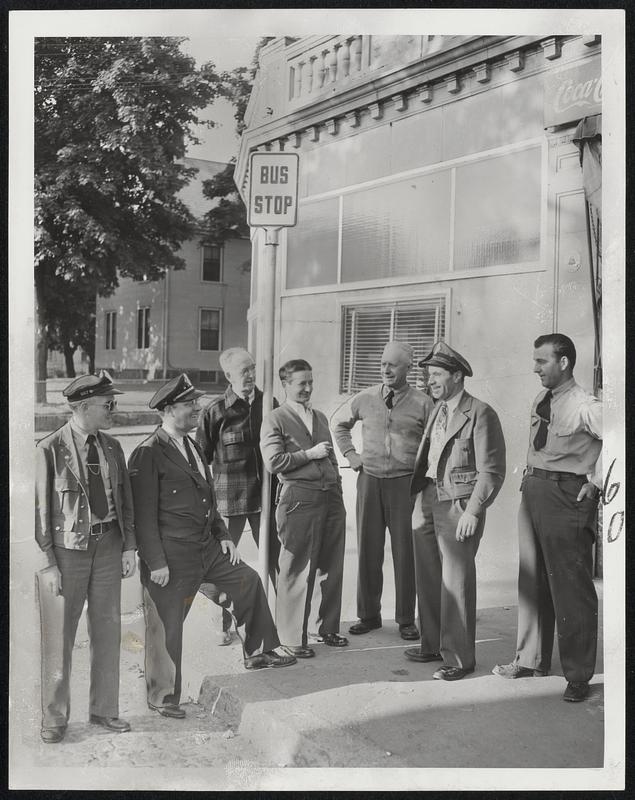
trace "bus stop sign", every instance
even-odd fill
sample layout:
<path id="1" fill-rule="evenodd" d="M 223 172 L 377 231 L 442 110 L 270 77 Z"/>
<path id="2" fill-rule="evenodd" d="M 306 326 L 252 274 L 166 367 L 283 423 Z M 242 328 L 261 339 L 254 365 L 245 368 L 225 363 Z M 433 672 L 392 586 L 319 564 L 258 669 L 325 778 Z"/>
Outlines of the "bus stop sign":
<path id="1" fill-rule="evenodd" d="M 283 153 L 257 152 L 250 155 L 250 179 L 248 223 L 251 227 L 286 227 L 295 226 L 297 222 L 298 173 L 299 157 L 297 153 Z"/>

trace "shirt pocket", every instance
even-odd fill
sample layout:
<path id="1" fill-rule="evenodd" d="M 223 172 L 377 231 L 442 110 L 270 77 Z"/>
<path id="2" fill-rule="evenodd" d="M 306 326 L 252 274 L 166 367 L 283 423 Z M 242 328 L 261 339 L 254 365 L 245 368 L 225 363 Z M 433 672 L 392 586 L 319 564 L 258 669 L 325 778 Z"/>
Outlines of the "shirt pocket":
<path id="1" fill-rule="evenodd" d="M 244 460 L 248 457 L 251 443 L 248 435 L 241 431 L 226 431 L 222 433 L 221 438 L 224 460 L 226 462 L 232 462 Z"/>
<path id="2" fill-rule="evenodd" d="M 579 445 L 578 429 L 575 426 L 551 423 L 548 430 L 546 449 L 551 453 L 559 455 L 575 455 Z"/>

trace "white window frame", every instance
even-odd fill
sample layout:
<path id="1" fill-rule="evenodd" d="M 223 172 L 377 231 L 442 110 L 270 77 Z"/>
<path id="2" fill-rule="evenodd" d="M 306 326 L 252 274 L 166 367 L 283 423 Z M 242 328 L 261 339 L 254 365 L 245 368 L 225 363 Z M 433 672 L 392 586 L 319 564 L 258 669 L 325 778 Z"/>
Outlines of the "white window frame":
<path id="1" fill-rule="evenodd" d="M 225 245 L 213 242 L 203 242 L 200 247 L 200 281 L 205 284 L 211 284 L 216 285 L 223 282 L 224 266 L 224 246 Z M 216 247 L 219 251 L 219 275 L 218 280 L 209 280 L 204 278 L 204 249 L 207 247 Z"/>
<path id="2" fill-rule="evenodd" d="M 299 200 L 300 206 L 335 197 L 340 197 L 339 235 L 338 240 L 338 283 L 292 289 L 286 288 L 286 251 L 283 255 L 284 260 L 284 282 L 281 296 L 291 296 L 348 291 L 379 287 L 383 288 L 401 286 L 415 283 L 425 284 L 479 277 L 541 272 L 551 269 L 548 265 L 547 222 L 548 217 L 547 174 L 548 142 L 544 136 L 529 139 L 423 167 L 392 174 L 384 177 L 310 196 Z M 449 270 L 425 275 L 411 275 L 341 283 L 342 259 L 342 245 L 343 197 L 348 194 L 450 169 L 451 191 L 450 247 Z M 540 253 L 538 262 L 523 262 L 512 264 L 505 264 L 461 270 L 454 270 L 454 211 L 455 199 L 454 195 L 456 168 L 472 163 L 524 151 L 536 147 L 541 148 L 540 231 Z"/>
<path id="3" fill-rule="evenodd" d="M 202 307 L 199 307 L 198 322 L 198 328 L 197 332 L 198 340 L 197 347 L 199 353 L 214 353 L 221 352 L 223 348 L 222 340 L 223 338 L 223 309 L 219 307 L 209 306 Z M 219 314 L 218 341 L 218 347 L 216 350 L 204 349 L 201 347 L 202 321 L 202 313 L 206 311 L 217 311 Z"/>

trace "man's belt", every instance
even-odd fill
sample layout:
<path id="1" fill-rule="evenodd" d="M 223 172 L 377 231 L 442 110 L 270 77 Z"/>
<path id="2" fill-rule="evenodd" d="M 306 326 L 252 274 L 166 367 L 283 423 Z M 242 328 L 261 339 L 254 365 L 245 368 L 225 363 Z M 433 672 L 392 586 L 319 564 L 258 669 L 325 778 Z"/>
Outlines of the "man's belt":
<path id="1" fill-rule="evenodd" d="M 90 536 L 99 536 L 108 532 L 119 525 L 117 519 L 100 522 L 95 523 L 90 526 Z"/>
<path id="2" fill-rule="evenodd" d="M 525 474 L 543 479 L 555 481 L 563 480 L 582 479 L 586 480 L 586 476 L 570 472 L 549 471 L 530 466 L 528 466 Z"/>

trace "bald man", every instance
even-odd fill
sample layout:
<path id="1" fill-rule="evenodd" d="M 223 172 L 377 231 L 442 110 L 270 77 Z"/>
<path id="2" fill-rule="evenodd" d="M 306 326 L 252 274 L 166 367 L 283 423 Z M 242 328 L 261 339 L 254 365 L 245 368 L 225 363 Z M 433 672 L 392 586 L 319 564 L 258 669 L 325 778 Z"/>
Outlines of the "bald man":
<path id="1" fill-rule="evenodd" d="M 353 469 L 359 473 L 357 481 L 357 525 L 358 559 L 357 612 L 360 620 L 348 629 L 352 635 L 364 634 L 382 626 L 381 603 L 383 584 L 383 563 L 386 527 L 390 533 L 395 579 L 396 605 L 395 617 L 402 639 L 419 640 L 419 633 L 414 622 L 416 592 L 411 520 L 413 508 L 410 487 L 418 445 L 425 430 L 433 404 L 430 397 L 407 384 L 407 376 L 413 362 L 413 350 L 409 344 L 391 340 L 384 348 L 381 361 L 382 383 L 365 389 L 356 395 L 333 418 L 334 441 Z M 358 453 L 353 443 L 351 431 L 360 420 L 362 424 L 362 452 Z"/>

